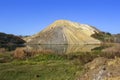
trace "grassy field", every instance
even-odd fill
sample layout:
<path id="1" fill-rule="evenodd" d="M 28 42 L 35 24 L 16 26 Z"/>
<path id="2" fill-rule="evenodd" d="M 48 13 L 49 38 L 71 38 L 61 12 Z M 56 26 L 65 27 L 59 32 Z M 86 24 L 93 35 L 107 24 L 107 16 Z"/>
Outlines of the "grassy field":
<path id="1" fill-rule="evenodd" d="M 73 80 L 79 76 L 82 72 L 82 66 L 79 62 L 79 60 L 77 64 L 77 62 L 72 60 L 67 60 L 69 59 L 65 57 L 67 56 L 56 55 L 50 54 L 39 54 L 41 55 L 37 55 L 31 58 L 24 60 L 15 60 L 11 62 L 7 63 L 1 63 L 0 66 L 0 80 Z"/>
<path id="2" fill-rule="evenodd" d="M 95 48 L 95 50 L 91 52 L 79 52 L 68 54 L 61 55 L 55 54 L 49 53 L 51 54 L 43 53 L 38 53 L 39 51 L 37 53 L 37 54 L 33 52 L 35 55 L 29 56 L 31 55 L 28 55 L 22 51 L 20 49 L 20 51 L 18 50 L 15 54 L 17 58 L 15 58 L 14 59 L 13 54 L 9 53 L 5 53 L 5 54 L 0 53 L 0 80 L 77 80 L 81 74 L 83 74 L 85 70 L 84 69 L 84 65 L 89 62 L 90 62 L 94 59 L 98 57 L 113 58 L 117 56 L 118 57 L 120 57 L 119 51 L 120 49 L 119 45 L 117 46 L 105 49 L 102 53 L 101 50 L 105 48 L 103 47 L 101 47 Z M 30 57 L 26 57 L 26 55 L 28 56 Z M 18 55 L 21 54 L 22 52 L 22 55 Z"/>

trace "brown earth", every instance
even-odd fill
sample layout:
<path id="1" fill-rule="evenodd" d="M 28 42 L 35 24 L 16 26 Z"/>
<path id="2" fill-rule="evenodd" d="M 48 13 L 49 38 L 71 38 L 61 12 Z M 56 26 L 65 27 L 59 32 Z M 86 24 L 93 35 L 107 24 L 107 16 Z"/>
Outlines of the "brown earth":
<path id="1" fill-rule="evenodd" d="M 85 69 L 86 69 L 84 74 L 80 76 L 81 77 L 76 80 L 120 80 L 120 68 L 119 70 L 120 66 L 120 58 L 110 59 L 105 58 L 101 57 L 97 58 L 96 58 L 91 62 L 85 65 Z"/>

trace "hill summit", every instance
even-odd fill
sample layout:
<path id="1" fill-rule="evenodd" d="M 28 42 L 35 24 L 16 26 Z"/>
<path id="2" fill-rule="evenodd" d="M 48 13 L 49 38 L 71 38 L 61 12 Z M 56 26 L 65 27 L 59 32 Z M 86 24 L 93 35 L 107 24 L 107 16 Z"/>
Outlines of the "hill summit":
<path id="1" fill-rule="evenodd" d="M 28 44 L 98 44 L 102 43 L 98 40 L 92 37 L 91 36 L 91 35 L 97 33 L 95 32 L 99 32 L 100 31 L 95 28 L 91 26 L 84 24 L 80 24 L 78 23 L 65 20 L 58 20 L 56 21 L 52 24 L 50 25 L 46 28 L 40 32 L 30 37 L 28 37 L 24 40 L 26 40 Z"/>

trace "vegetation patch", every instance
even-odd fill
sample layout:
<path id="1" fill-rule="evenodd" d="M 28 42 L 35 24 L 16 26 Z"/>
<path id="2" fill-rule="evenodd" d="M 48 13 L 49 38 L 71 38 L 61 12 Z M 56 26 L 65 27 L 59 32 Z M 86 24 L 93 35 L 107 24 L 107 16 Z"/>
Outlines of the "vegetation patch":
<path id="1" fill-rule="evenodd" d="M 82 68 L 83 68 L 81 64 L 75 64 L 74 61 L 70 61 L 70 60 L 66 58 L 67 57 L 62 55 L 48 54 L 41 54 L 37 55 L 33 57 L 29 58 L 25 60 L 16 59 L 13 61 L 9 63 L 4 63 L 0 64 L 0 80 L 74 80 L 77 76 L 81 74 L 82 70 Z"/>

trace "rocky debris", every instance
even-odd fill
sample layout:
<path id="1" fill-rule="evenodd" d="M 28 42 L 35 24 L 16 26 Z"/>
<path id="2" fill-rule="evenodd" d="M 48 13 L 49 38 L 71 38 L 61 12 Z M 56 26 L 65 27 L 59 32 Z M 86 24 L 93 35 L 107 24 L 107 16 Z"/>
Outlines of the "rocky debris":
<path id="1" fill-rule="evenodd" d="M 25 38 L 24 40 L 26 40 L 28 44 L 98 44 L 102 43 L 98 40 L 90 36 L 96 32 L 100 32 L 98 30 L 93 27 L 90 26 L 85 24 L 81 24 L 65 20 L 59 20 L 57 21 L 56 21 L 45 29 L 38 33 L 30 37 Z"/>
<path id="2" fill-rule="evenodd" d="M 86 69 L 84 74 L 80 76 L 81 77 L 77 80 L 120 80 L 120 68 L 119 70 L 120 66 L 120 58 L 110 59 L 105 58 L 101 57 L 97 58 L 96 58 L 91 62 L 85 65 L 85 69 Z"/>

